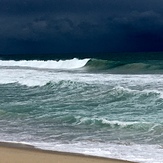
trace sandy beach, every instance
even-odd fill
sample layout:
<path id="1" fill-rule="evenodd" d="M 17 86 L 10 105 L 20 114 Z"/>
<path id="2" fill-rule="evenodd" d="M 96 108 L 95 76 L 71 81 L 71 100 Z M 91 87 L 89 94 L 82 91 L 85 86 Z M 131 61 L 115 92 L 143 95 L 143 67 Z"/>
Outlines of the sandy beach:
<path id="1" fill-rule="evenodd" d="M 0 143 L 0 162 L 3 163 L 130 163 L 132 162 L 119 160 L 99 157 L 88 156 L 80 154 L 76 154 L 61 152 L 48 151 L 39 149 L 35 149 L 34 147 L 28 145 L 9 143 Z"/>

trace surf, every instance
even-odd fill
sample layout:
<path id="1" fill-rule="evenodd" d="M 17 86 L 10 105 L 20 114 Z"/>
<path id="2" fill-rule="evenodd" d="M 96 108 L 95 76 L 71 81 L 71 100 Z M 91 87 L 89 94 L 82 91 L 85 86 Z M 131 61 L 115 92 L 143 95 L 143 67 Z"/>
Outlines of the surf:
<path id="1" fill-rule="evenodd" d="M 74 59 L 60 60 L 46 60 L 48 61 L 40 60 L 21 60 L 17 61 L 13 60 L 0 60 L 0 68 L 3 69 L 5 68 L 10 69 L 27 69 L 25 68 L 32 69 L 37 69 L 44 70 L 42 69 L 61 70 L 81 70 L 85 72 L 97 73 L 106 72 L 104 73 L 117 74 L 163 74 L 163 61 L 159 60 L 140 60 L 136 61 L 130 60 L 107 60 L 91 58 L 77 59 L 79 58 L 72 58 Z"/>
<path id="2" fill-rule="evenodd" d="M 86 65 L 86 63 L 91 59 L 82 59 L 72 58 L 74 59 L 64 60 L 50 60 L 46 61 L 42 60 L 22 60 L 18 61 L 12 60 L 7 61 L 5 60 L 0 60 L 0 66 L 3 67 L 12 67 L 10 68 L 17 67 L 23 68 L 25 67 L 32 68 L 51 69 L 67 69 L 69 70 L 74 69 L 78 69 Z"/>

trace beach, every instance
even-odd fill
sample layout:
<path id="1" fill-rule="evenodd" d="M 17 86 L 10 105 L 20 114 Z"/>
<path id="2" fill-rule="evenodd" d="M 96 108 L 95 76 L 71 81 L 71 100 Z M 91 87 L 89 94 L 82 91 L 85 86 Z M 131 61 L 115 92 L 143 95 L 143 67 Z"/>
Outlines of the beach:
<path id="1" fill-rule="evenodd" d="M 7 163 L 132 163 L 132 162 L 114 159 L 105 158 L 101 157 L 97 157 L 79 154 L 76 154 L 64 152 L 48 151 L 34 148 L 33 146 L 25 145 L 21 144 L 7 143 L 0 143 L 0 162 Z"/>

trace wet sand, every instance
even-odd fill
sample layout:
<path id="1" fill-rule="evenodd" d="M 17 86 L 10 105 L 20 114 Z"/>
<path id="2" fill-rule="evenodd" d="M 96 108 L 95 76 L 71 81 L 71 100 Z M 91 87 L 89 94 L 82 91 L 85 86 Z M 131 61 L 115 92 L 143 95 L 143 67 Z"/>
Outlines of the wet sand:
<path id="1" fill-rule="evenodd" d="M 76 154 L 64 152 L 49 151 L 45 150 L 37 149 L 32 146 L 28 145 L 13 143 L 2 143 L 1 141 L 0 146 L 0 163 L 130 163 L 132 162 L 119 160 L 106 158 L 101 157 L 97 157 L 80 154 Z"/>

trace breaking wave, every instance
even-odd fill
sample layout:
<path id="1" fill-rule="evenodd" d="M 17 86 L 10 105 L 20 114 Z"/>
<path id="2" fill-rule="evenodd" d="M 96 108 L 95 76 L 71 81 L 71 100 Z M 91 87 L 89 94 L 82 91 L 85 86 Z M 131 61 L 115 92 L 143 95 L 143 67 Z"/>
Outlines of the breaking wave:
<path id="1" fill-rule="evenodd" d="M 33 68 L 50 69 L 77 69 L 82 67 L 86 65 L 85 64 L 90 60 L 88 59 L 81 59 L 73 58 L 75 59 L 65 60 L 57 60 L 59 61 L 53 60 L 44 61 L 42 60 L 34 60 L 30 61 L 32 60 L 27 61 L 29 60 L 24 60 L 16 61 L 12 60 L 6 61 L 0 60 L 0 66 L 3 67 L 28 67 Z"/>
<path id="2" fill-rule="evenodd" d="M 44 69 L 48 69 L 67 70 L 81 69 L 88 71 L 96 71 L 94 72 L 101 71 L 105 71 L 109 73 L 118 73 L 123 74 L 127 73 L 128 74 L 147 73 L 156 74 L 163 73 L 163 61 L 161 60 L 154 60 L 146 61 L 148 60 L 136 61 L 132 61 L 126 60 L 128 61 L 118 60 L 114 61 L 108 60 L 94 59 L 84 58 L 86 59 L 82 59 L 72 58 L 74 59 L 64 60 L 46 60 L 48 61 L 40 60 L 22 60 L 18 61 L 12 60 L 0 60 L 0 67 L 4 67 L 11 68 L 15 67 L 22 68 L 29 68 Z"/>

